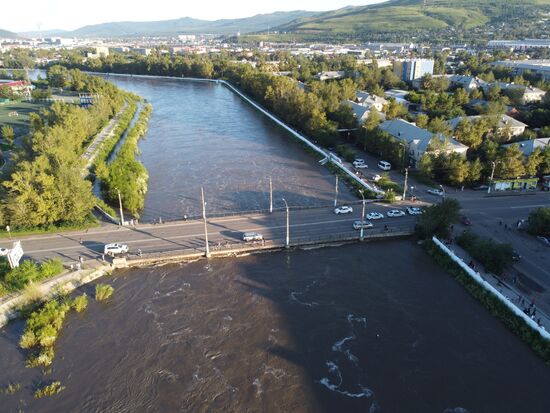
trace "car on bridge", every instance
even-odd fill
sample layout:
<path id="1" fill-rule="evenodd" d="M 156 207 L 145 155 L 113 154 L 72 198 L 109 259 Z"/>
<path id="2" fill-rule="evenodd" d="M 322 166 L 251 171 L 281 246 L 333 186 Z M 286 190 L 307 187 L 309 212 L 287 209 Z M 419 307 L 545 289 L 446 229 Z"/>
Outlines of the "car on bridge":
<path id="1" fill-rule="evenodd" d="M 263 239 L 263 237 L 261 233 L 255 232 L 247 232 L 243 234 L 243 241 L 247 242 L 262 241 Z"/>
<path id="2" fill-rule="evenodd" d="M 407 207 L 407 211 L 409 215 L 420 215 L 424 212 L 423 211 L 421 208 L 417 207 Z"/>
<path id="3" fill-rule="evenodd" d="M 110 244 L 106 244 L 104 247 L 104 253 L 105 255 L 109 255 L 114 257 L 115 255 L 120 254 L 128 253 L 129 249 L 127 245 L 125 244 L 116 243 L 112 243 Z"/>
<path id="4" fill-rule="evenodd" d="M 353 166 L 358 169 L 361 169 L 368 168 L 368 166 L 363 159 L 355 159 L 357 160 L 353 161 Z"/>
<path id="5" fill-rule="evenodd" d="M 404 216 L 406 215 L 404 211 L 396 209 L 394 209 L 387 212 L 387 214 L 388 217 L 399 217 Z"/>
<path id="6" fill-rule="evenodd" d="M 371 212 L 367 214 L 366 217 L 369 220 L 374 220 L 383 219 L 384 217 L 385 216 L 381 213 L 377 212 Z"/>
<path id="7" fill-rule="evenodd" d="M 353 208 L 350 206 L 343 205 L 334 209 L 334 213 L 337 214 L 346 214 L 351 213 L 353 212 Z"/>
<path id="8" fill-rule="evenodd" d="M 357 230 L 361 229 L 361 228 L 365 229 L 372 228 L 374 225 L 369 221 L 364 221 L 358 220 L 353 223 L 353 228 Z"/>

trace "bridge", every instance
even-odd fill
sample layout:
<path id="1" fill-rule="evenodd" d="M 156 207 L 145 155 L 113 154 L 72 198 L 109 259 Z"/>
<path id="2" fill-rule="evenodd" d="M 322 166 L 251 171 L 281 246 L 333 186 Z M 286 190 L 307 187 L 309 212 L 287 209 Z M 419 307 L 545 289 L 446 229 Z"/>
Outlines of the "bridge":
<path id="1" fill-rule="evenodd" d="M 198 217 L 186 220 L 152 224 L 141 224 L 122 226 L 105 223 L 100 227 L 87 230 L 18 237 L 25 252 L 25 257 L 40 261 L 50 258 L 59 258 L 67 265 L 76 264 L 81 256 L 86 267 L 101 263 L 104 245 L 115 242 L 127 244 L 129 248 L 128 261 L 146 262 L 168 261 L 175 258 L 195 257 L 207 255 L 222 255 L 266 249 L 282 248 L 286 247 L 287 220 L 286 209 L 276 209 L 271 213 L 267 210 L 207 218 L 208 252 L 206 248 L 205 226 L 204 221 Z M 353 222 L 360 219 L 362 206 L 360 201 L 351 204 L 355 210 L 350 214 L 335 214 L 332 206 L 300 208 L 289 208 L 288 219 L 289 247 L 327 244 L 359 240 L 361 233 L 353 228 Z M 409 216 L 390 218 L 385 215 L 389 209 L 395 209 L 395 205 L 371 203 L 366 206 L 366 213 L 375 211 L 383 213 L 385 218 L 373 221 L 374 227 L 363 231 L 364 240 L 409 235 L 414 232 L 415 217 Z M 242 239 L 242 233 L 251 231 L 261 233 L 265 241 L 246 243 Z M 0 247 L 10 248 L 13 241 L 5 238 L 0 241 Z M 142 253 L 139 257 L 138 250 Z"/>

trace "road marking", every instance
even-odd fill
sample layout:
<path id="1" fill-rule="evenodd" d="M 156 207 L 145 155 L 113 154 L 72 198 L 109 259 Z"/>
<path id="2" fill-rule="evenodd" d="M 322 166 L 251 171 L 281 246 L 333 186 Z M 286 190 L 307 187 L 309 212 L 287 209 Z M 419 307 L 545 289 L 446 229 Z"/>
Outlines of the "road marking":
<path id="1" fill-rule="evenodd" d="M 539 207 L 545 207 L 549 206 L 544 204 L 540 204 L 538 205 L 534 205 L 516 206 L 509 207 L 507 208 L 514 209 L 530 208 Z"/>

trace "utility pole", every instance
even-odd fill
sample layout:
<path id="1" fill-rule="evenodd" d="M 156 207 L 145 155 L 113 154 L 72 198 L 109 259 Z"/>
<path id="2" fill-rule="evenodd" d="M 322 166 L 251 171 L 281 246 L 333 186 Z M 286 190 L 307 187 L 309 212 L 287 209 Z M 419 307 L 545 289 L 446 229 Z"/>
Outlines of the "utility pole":
<path id="1" fill-rule="evenodd" d="M 365 211 L 366 203 L 363 191 L 359 191 L 362 197 L 362 209 L 361 220 L 360 237 L 360 241 L 363 241 L 364 237 L 364 228 L 363 224 L 365 217 Z"/>
<path id="2" fill-rule="evenodd" d="M 269 178 L 269 182 L 270 200 L 270 205 L 269 212 L 272 213 L 273 211 L 273 199 L 272 182 L 272 177 Z"/>
<path id="3" fill-rule="evenodd" d="M 202 208 L 202 212 L 204 224 L 205 242 L 205 255 L 207 258 L 210 257 L 209 244 L 208 239 L 207 224 L 206 215 L 206 211 L 205 209 L 206 203 L 204 199 L 204 193 L 202 185 L 201 188 L 201 192 Z"/>
<path id="4" fill-rule="evenodd" d="M 124 220 L 122 204 L 120 191 L 117 187 L 118 198 L 119 202 L 120 215 L 121 221 L 121 226 L 124 226 Z"/>
<path id="5" fill-rule="evenodd" d="M 405 177 L 403 193 L 402 200 L 405 201 L 406 199 L 407 184 L 408 176 L 408 168 L 409 167 L 405 168 Z"/>
<path id="6" fill-rule="evenodd" d="M 496 163 L 495 161 L 491 161 L 492 165 L 492 171 L 491 173 L 489 185 L 487 193 L 490 194 L 491 190 L 491 187 L 493 182 L 495 169 L 496 167 Z"/>
<path id="7" fill-rule="evenodd" d="M 335 194 L 334 205 L 335 209 L 337 205 L 338 193 L 338 185 L 339 179 L 338 175 L 336 175 L 335 186 Z"/>
<path id="8" fill-rule="evenodd" d="M 289 248 L 289 209 L 287 201 L 286 202 L 285 198 L 282 198 L 283 202 L 285 203 L 286 211 L 286 233 L 285 248 Z"/>

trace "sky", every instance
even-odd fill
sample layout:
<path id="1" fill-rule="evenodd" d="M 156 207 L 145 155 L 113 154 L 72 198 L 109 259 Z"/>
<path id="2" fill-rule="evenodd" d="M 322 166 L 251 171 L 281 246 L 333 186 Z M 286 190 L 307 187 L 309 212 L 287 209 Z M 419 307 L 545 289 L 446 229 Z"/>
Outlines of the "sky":
<path id="1" fill-rule="evenodd" d="M 120 21 L 146 21 L 165 20 L 186 17 L 208 20 L 249 17 L 256 14 L 296 10 L 321 11 L 331 10 L 351 5 L 364 5 L 379 2 L 383 0 L 236 0 L 205 0 L 201 1 L 191 0 L 95 0 L 87 2 L 76 0 L 26 0 L 22 5 L 24 9 L 17 7 L 10 9 L 5 9 L 0 15 L 0 29 L 18 32 L 59 29 L 68 30 L 73 30 L 86 25 Z"/>

